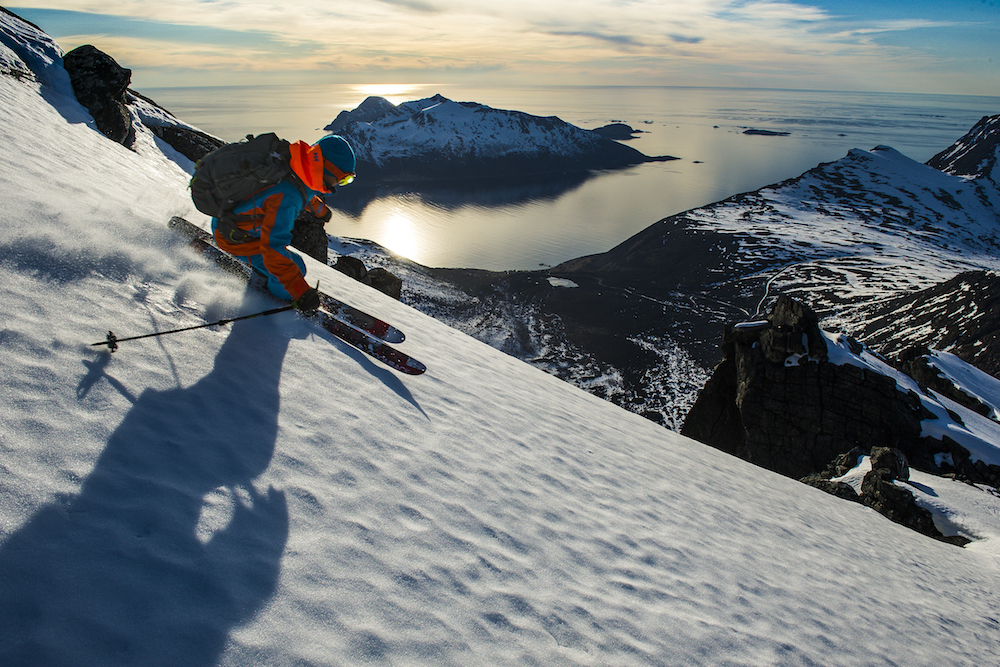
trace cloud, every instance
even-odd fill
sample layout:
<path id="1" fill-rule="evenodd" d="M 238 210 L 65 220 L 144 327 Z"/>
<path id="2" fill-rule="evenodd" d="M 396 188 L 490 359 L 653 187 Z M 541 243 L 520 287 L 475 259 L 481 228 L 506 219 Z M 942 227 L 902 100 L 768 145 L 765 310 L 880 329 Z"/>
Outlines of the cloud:
<path id="1" fill-rule="evenodd" d="M 378 0 L 378 1 L 389 5 L 401 7 L 413 10 L 418 12 L 437 13 L 443 11 L 440 7 L 428 2 L 423 2 L 419 0 Z"/>
<path id="2" fill-rule="evenodd" d="M 549 31 L 548 34 L 559 37 L 581 37 L 609 43 L 621 46 L 640 46 L 642 45 L 634 36 L 622 34 L 608 34 L 595 31 L 567 31 Z"/>
<path id="3" fill-rule="evenodd" d="M 865 35 L 916 30 L 953 27 L 972 24 L 962 22 L 918 19 L 903 19 L 891 21 L 880 21 L 870 25 L 861 27 L 855 27 L 838 33 L 843 36 L 850 35 Z"/>
<path id="4" fill-rule="evenodd" d="M 920 80 L 916 70 L 933 57 L 948 63 L 954 54 L 942 46 L 935 52 L 925 38 L 928 30 L 938 31 L 937 45 L 956 24 L 905 5 L 895 19 L 887 9 L 880 10 L 881 20 L 835 16 L 830 0 L 564 0 L 380 0 L 362 3 L 331 3 L 327 0 L 298 0 L 294 5 L 263 0 L 172 0 L 171 4 L 139 0 L 47 0 L 37 23 L 50 30 L 47 19 L 60 16 L 60 26 L 74 18 L 87 29 L 63 30 L 62 36 L 93 36 L 127 51 L 128 57 L 115 56 L 141 76 L 146 63 L 163 73 L 172 66 L 200 69 L 287 73 L 289 77 L 365 77 L 366 73 L 396 72 L 409 81 L 439 72 L 496 72 L 523 79 L 571 83 L 629 81 L 658 84 L 701 82 L 710 85 L 728 85 L 736 77 L 746 86 L 761 72 L 782 72 L 789 85 L 812 85 L 838 68 L 859 78 L 891 61 L 895 69 L 911 55 L 914 81 Z M 892 45 L 876 35 L 893 33 Z"/>
<path id="5" fill-rule="evenodd" d="M 681 35 L 677 34 L 672 34 L 667 36 L 675 42 L 679 43 L 692 44 L 696 44 L 704 41 L 704 37 L 698 37 Z"/>
<path id="6" fill-rule="evenodd" d="M 759 22 L 781 23 L 822 22 L 830 19 L 830 15 L 821 8 L 801 3 L 789 2 L 776 2 L 760 1 L 758 2 L 736 3 L 722 3 L 733 5 L 726 11 L 722 12 L 723 16 L 727 14 L 742 20 L 750 19 Z"/>

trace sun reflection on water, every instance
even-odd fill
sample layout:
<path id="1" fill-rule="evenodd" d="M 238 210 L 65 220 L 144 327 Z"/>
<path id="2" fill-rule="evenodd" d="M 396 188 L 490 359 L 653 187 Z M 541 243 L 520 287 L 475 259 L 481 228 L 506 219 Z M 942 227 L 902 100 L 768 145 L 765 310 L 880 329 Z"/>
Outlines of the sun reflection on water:
<path id="1" fill-rule="evenodd" d="M 382 243 L 386 247 L 393 252 L 406 258 L 413 259 L 419 258 L 421 247 L 420 235 L 418 233 L 415 222 L 409 217 L 398 211 L 391 214 L 386 220 Z"/>

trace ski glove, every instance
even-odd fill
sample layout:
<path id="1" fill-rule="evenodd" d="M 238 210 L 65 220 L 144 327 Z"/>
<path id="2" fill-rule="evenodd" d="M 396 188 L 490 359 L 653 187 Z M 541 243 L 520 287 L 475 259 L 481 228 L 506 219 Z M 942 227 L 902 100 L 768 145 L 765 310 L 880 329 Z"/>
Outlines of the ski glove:
<path id="1" fill-rule="evenodd" d="M 292 305 L 303 314 L 308 315 L 314 314 L 321 304 L 318 292 L 315 288 L 309 288 L 296 300 L 292 302 Z"/>

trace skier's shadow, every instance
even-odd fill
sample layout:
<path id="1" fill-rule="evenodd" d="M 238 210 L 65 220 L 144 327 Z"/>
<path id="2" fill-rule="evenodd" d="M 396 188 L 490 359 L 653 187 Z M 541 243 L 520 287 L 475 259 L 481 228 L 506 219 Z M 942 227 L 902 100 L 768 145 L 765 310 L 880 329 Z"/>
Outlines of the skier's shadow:
<path id="1" fill-rule="evenodd" d="M 252 482 L 268 467 L 274 451 L 279 410 L 279 376 L 289 340 L 280 329 L 266 318 L 236 323 L 217 356 L 212 372 L 188 388 L 143 392 L 112 436 L 77 494 L 41 509 L 0 546 L 0 665 L 159 665 L 205 667 L 217 664 L 232 628 L 250 621 L 275 591 L 289 528 L 286 500 L 280 491 L 257 491 Z M 210 512 L 219 525 L 206 527 L 201 515 L 206 496 L 218 501 Z"/>

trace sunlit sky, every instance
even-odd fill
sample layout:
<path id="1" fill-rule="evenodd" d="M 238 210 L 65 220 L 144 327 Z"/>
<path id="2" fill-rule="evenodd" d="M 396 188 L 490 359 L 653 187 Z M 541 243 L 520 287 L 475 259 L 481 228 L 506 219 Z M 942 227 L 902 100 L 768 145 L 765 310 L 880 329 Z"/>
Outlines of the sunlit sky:
<path id="1" fill-rule="evenodd" d="M 362 2 L 217 0 L 100 0 L 54 0 L 39 6 L 5 6 L 41 27 L 66 50 L 92 43 L 132 70 L 134 87 L 293 83 L 392 83 L 561 84 L 714 86 L 1000 95 L 1000 0 L 533 0 L 366 0 Z"/>

